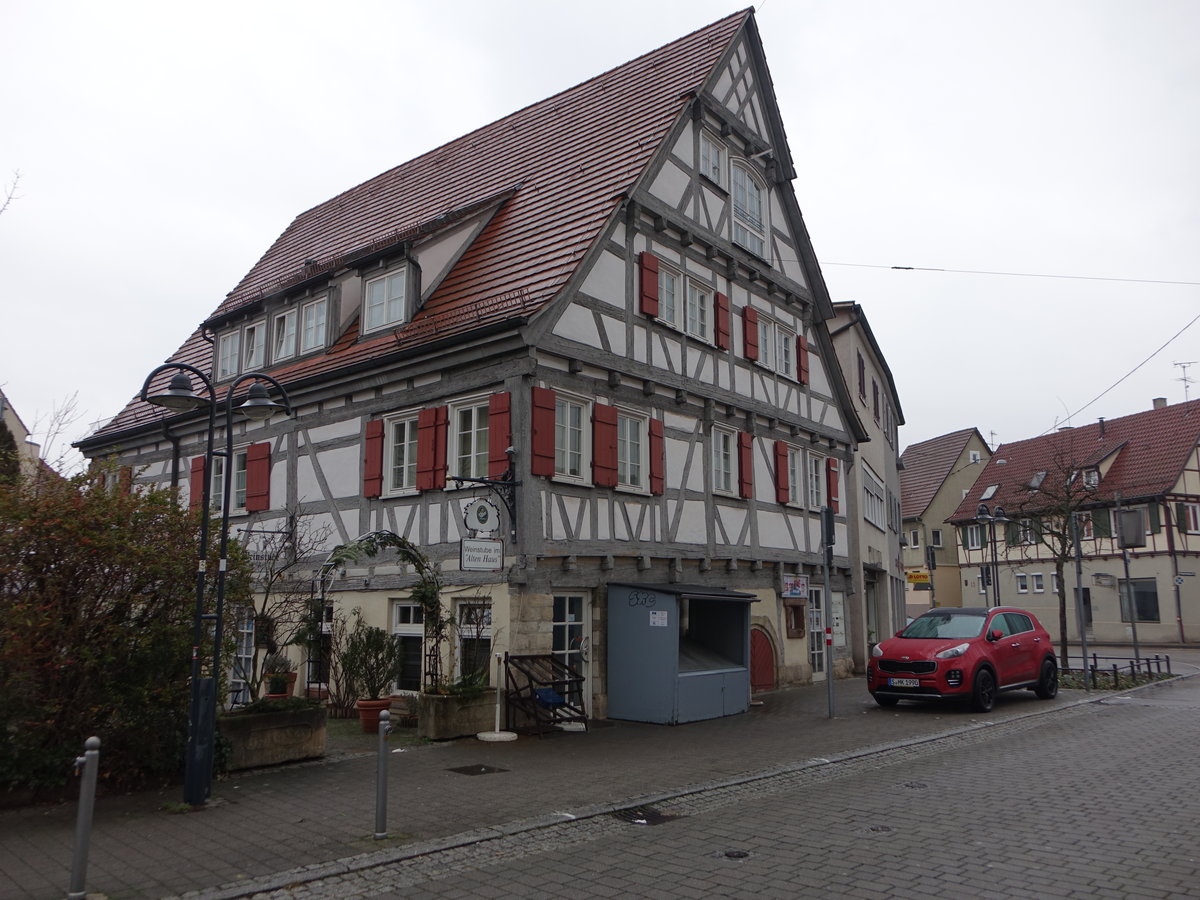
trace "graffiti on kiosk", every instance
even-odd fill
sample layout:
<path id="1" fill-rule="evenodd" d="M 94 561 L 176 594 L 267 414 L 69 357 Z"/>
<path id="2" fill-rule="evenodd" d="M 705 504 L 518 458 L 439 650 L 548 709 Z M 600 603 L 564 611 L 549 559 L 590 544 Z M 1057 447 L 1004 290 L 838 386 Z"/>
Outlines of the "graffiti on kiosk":
<path id="1" fill-rule="evenodd" d="M 657 596 L 654 592 L 644 591 L 631 591 L 629 594 L 628 605 L 632 607 L 641 606 L 651 607 L 655 605 L 657 601 Z"/>

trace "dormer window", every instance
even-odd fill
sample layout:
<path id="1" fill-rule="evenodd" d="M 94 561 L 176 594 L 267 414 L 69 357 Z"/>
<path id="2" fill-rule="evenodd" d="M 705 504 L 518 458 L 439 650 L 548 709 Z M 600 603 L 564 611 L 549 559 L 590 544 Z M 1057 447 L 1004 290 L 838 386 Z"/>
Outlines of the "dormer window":
<path id="1" fill-rule="evenodd" d="M 1092 490 L 1097 489 L 1100 479 L 1100 474 L 1098 469 L 1094 468 L 1088 468 L 1083 471 L 1083 481 L 1085 489 Z"/>
<path id="2" fill-rule="evenodd" d="M 218 380 L 224 380 L 237 376 L 240 357 L 240 343 L 241 333 L 238 329 L 221 336 L 218 340 L 217 363 L 217 369 L 216 376 Z"/>
<path id="3" fill-rule="evenodd" d="M 733 242 L 761 258 L 766 258 L 766 230 L 763 199 L 764 191 L 754 176 L 744 167 L 735 164 L 732 170 L 733 224 Z"/>
<path id="4" fill-rule="evenodd" d="M 323 348 L 326 341 L 327 299 L 323 297 L 317 300 L 304 304 L 301 309 L 300 353 L 304 353 Z"/>
<path id="5" fill-rule="evenodd" d="M 234 328 L 219 337 L 217 344 L 216 365 L 216 380 L 224 380 L 235 377 L 242 372 L 256 371 L 263 368 L 266 336 L 265 332 L 266 326 L 265 321 L 259 321 Z"/>
<path id="6" fill-rule="evenodd" d="M 403 323 L 407 318 L 407 283 L 408 273 L 407 268 L 366 281 L 363 320 L 363 333 L 369 332 Z"/>
<path id="7" fill-rule="evenodd" d="M 261 369 L 264 363 L 265 337 L 265 322 L 260 321 L 246 326 L 243 331 L 243 358 L 242 371 L 255 371 Z"/>
<path id="8" fill-rule="evenodd" d="M 719 141 L 706 131 L 701 130 L 700 135 L 700 173 L 718 185 L 724 185 L 725 157 L 725 148 Z"/>
<path id="9" fill-rule="evenodd" d="M 296 354 L 297 344 L 297 309 L 291 309 L 275 316 L 273 322 L 273 342 L 272 361 L 276 362 L 291 358 Z"/>

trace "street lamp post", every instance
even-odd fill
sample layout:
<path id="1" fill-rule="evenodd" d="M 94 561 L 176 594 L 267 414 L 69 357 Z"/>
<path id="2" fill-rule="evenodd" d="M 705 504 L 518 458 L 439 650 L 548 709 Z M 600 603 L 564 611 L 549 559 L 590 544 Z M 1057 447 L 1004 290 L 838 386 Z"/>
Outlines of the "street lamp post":
<path id="1" fill-rule="evenodd" d="M 264 420 L 280 409 L 292 415 L 292 408 L 285 389 L 272 377 L 262 373 L 245 373 L 228 385 L 225 397 L 225 446 L 223 451 L 214 450 L 218 402 L 215 386 L 199 369 L 184 363 L 167 363 L 158 367 L 146 378 L 140 396 L 141 400 L 180 413 L 208 409 L 207 421 L 194 611 L 188 734 L 184 764 L 184 802 L 194 806 L 205 803 L 211 790 L 218 680 L 221 662 L 222 621 L 227 563 L 228 529 L 232 475 L 234 394 L 239 386 L 252 381 L 245 400 L 235 408 L 249 419 Z M 223 467 L 218 570 L 215 592 L 216 598 L 214 613 L 206 614 L 204 609 L 213 462 L 215 456 L 223 457 Z M 211 674 L 201 678 L 200 652 L 205 621 L 213 622 L 213 653 Z M 166 371 L 175 371 L 166 390 L 156 394 L 149 394 L 151 384 L 157 376 Z M 278 388 L 283 404 L 271 400 L 263 381 Z M 207 396 L 194 392 L 190 375 L 199 380 Z"/>
<path id="2" fill-rule="evenodd" d="M 991 553 L 991 565 L 989 570 L 992 584 L 992 606 L 1000 606 L 1000 600 L 998 570 L 998 556 L 996 542 L 996 524 L 1012 521 L 1006 516 L 1002 507 L 998 505 L 991 509 L 985 503 L 980 503 L 977 508 L 976 521 L 982 525 L 986 523 L 988 527 L 988 537 Z"/>

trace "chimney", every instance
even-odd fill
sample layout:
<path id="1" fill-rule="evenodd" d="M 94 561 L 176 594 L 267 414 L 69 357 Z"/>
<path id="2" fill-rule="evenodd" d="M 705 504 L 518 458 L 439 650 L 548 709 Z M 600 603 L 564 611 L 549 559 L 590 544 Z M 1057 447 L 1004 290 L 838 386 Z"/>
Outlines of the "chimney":
<path id="1" fill-rule="evenodd" d="M 1157 398 L 1153 398 L 1152 403 L 1152 407 L 1156 410 L 1164 408 L 1167 406 L 1167 399 L 1163 397 L 1159 397 Z"/>

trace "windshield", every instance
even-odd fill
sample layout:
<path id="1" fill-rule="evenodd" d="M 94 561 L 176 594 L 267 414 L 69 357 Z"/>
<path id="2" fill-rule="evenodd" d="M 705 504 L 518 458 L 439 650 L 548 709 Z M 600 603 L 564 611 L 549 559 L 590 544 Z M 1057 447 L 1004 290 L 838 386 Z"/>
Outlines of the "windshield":
<path id="1" fill-rule="evenodd" d="M 978 614 L 940 614 L 925 614 L 915 619 L 901 632 L 900 637 L 925 639 L 934 638 L 973 638 L 981 634 L 986 620 L 986 615 Z"/>

